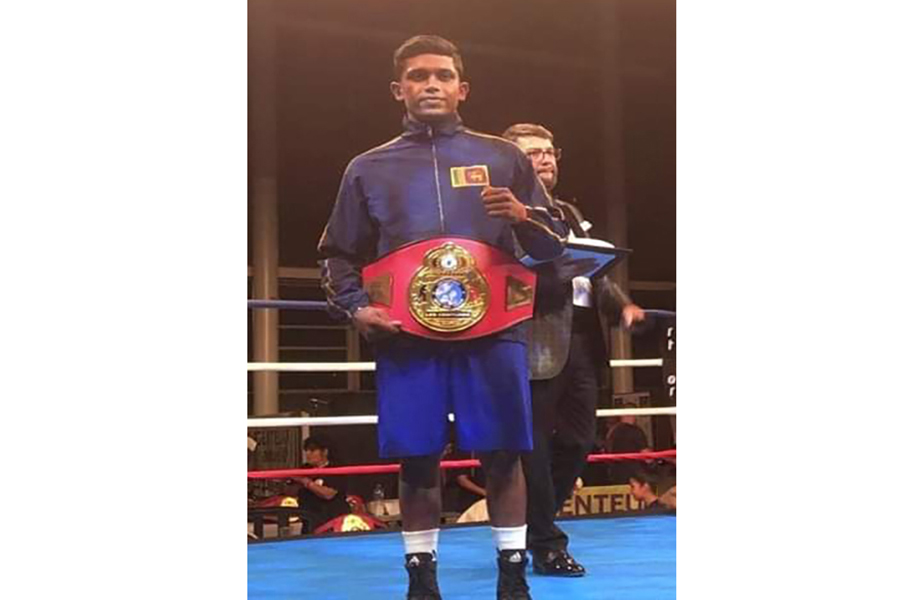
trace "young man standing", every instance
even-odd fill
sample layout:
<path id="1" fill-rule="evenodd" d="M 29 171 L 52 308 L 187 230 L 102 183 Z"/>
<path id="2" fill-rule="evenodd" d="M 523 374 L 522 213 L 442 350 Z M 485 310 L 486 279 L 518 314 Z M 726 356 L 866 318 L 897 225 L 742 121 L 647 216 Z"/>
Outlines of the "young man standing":
<path id="1" fill-rule="evenodd" d="M 381 306 L 375 306 L 361 279 L 362 267 L 412 243 L 437 237 L 458 237 L 486 244 L 514 256 L 519 248 L 538 259 L 549 259 L 562 254 L 567 227 L 551 215 L 550 200 L 525 156 L 513 144 L 501 138 L 473 132 L 463 126 L 457 111 L 469 92 L 459 50 L 448 40 L 431 35 L 407 39 L 394 54 L 395 79 L 390 86 L 394 98 L 406 108 L 402 135 L 354 158 L 346 169 L 334 208 L 319 245 L 323 260 L 323 284 L 332 312 L 350 319 L 372 345 L 375 354 L 380 455 L 401 459 L 400 497 L 409 584 L 407 599 L 440 599 L 436 568 L 441 500 L 439 458 L 449 438 L 448 412 L 455 413 L 456 440 L 460 449 L 475 451 L 482 462 L 499 569 L 497 599 L 522 600 L 530 598 L 525 577 L 526 558 L 525 491 L 520 455 L 532 449 L 531 407 L 525 330 L 519 323 L 487 336 L 449 342 L 410 335 Z M 451 282 L 442 300 L 451 305 L 467 296 Z M 406 281 L 392 298 L 409 297 Z M 503 290 L 490 290 L 491 297 L 503 303 Z"/>

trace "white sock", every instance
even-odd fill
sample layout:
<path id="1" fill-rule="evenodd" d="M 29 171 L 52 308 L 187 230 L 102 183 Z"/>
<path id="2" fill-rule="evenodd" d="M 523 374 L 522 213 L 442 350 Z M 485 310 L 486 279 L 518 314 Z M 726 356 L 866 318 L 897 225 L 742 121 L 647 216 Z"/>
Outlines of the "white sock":
<path id="1" fill-rule="evenodd" d="M 403 531 L 402 534 L 406 554 L 419 553 L 436 553 L 439 533 L 440 529 L 427 530 L 410 532 Z"/>
<path id="2" fill-rule="evenodd" d="M 527 525 L 523 525 L 519 527 L 491 527 L 495 544 L 499 550 L 515 550 L 513 549 L 524 550 L 526 547 L 526 541 Z"/>

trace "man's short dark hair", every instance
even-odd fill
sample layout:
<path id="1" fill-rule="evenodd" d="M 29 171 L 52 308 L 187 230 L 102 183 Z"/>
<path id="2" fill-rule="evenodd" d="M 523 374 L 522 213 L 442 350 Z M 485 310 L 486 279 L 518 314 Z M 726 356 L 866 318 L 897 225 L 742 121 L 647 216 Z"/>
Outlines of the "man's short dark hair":
<path id="1" fill-rule="evenodd" d="M 515 143 L 519 137 L 538 137 L 549 140 L 553 144 L 554 137 L 551 131 L 541 125 L 529 123 L 520 123 L 509 126 L 503 133 L 502 137 Z"/>
<path id="2" fill-rule="evenodd" d="M 629 478 L 635 480 L 639 485 L 648 484 L 653 494 L 658 494 L 661 479 L 658 474 L 643 466 L 636 466 L 629 475 Z"/>
<path id="3" fill-rule="evenodd" d="M 393 59 L 395 76 L 398 82 L 402 77 L 406 59 L 425 54 L 432 54 L 452 57 L 456 69 L 461 80 L 464 72 L 462 59 L 459 49 L 450 41 L 436 35 L 417 35 L 407 40 L 396 49 Z"/>
<path id="4" fill-rule="evenodd" d="M 307 451 L 320 450 L 330 450 L 330 444 L 328 440 L 321 436 L 309 436 L 303 443 L 303 449 Z"/>

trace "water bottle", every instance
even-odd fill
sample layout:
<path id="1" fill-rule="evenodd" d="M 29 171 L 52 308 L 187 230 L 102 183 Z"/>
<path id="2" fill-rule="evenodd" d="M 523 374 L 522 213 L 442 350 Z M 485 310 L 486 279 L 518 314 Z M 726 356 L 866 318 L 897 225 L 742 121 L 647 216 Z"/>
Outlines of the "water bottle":
<path id="1" fill-rule="evenodd" d="M 387 513 L 387 509 L 385 505 L 385 492 L 383 487 L 380 483 L 375 486 L 373 493 L 373 506 L 374 510 L 373 513 L 380 516 L 385 516 Z"/>
<path id="2" fill-rule="evenodd" d="M 378 501 L 383 501 L 385 498 L 385 494 L 383 486 L 380 483 L 375 486 L 373 493 L 373 500 Z"/>

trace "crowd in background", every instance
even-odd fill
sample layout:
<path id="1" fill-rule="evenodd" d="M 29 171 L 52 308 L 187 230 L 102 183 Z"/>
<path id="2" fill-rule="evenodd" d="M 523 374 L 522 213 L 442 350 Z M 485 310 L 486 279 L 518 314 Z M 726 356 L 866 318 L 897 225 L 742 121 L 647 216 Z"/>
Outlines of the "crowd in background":
<path id="1" fill-rule="evenodd" d="M 264 491 L 250 489 L 249 507 L 292 507 L 298 509 L 290 521 L 303 524 L 293 531 L 308 535 L 341 530 L 341 519 L 347 515 L 361 516 L 353 525 L 356 529 L 374 529 L 385 526 L 396 513 L 396 500 L 386 496 L 384 484 L 376 483 L 363 495 L 347 494 L 355 475 L 323 475 L 311 477 L 296 477 L 268 482 Z M 572 491 L 585 486 L 627 485 L 639 512 L 676 514 L 676 471 L 674 458 L 591 463 Z M 447 523 L 484 521 L 487 517 L 485 502 L 486 491 L 483 473 L 480 467 L 442 469 L 442 493 L 443 512 Z M 599 454 L 640 453 L 653 451 L 647 435 L 633 415 L 605 419 L 605 431 L 598 436 L 592 451 Z M 304 457 L 301 468 L 324 468 L 338 466 L 339 450 L 327 436 L 317 434 L 306 438 L 302 445 Z M 458 450 L 451 441 L 445 449 L 443 460 L 466 460 L 476 458 L 474 453 Z M 251 459 L 257 443 L 248 437 L 248 455 Z"/>

